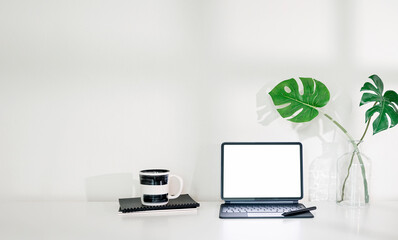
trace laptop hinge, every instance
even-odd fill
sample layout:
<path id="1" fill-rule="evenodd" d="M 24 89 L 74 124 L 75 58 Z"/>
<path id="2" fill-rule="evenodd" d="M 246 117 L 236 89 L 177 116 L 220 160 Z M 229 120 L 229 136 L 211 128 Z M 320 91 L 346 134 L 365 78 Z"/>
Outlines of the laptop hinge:
<path id="1" fill-rule="evenodd" d="M 263 200 L 257 200 L 253 201 L 225 201 L 225 204 L 298 204 L 298 200 L 281 200 L 277 201 Z"/>

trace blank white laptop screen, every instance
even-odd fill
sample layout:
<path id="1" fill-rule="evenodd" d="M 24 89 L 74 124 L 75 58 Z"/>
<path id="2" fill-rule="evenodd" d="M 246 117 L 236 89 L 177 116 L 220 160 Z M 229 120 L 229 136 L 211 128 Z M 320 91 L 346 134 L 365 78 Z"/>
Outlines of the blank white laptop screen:
<path id="1" fill-rule="evenodd" d="M 233 144 L 223 143 L 223 199 L 246 198 L 302 198 L 302 192 L 301 188 L 302 184 L 301 153 L 301 143 L 285 144 Z"/>

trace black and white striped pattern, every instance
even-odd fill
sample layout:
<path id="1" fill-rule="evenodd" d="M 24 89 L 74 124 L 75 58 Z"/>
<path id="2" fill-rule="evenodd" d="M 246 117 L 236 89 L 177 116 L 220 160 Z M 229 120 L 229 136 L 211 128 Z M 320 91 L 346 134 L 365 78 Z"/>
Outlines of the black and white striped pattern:
<path id="1" fill-rule="evenodd" d="M 142 192 L 142 203 L 145 205 L 162 205 L 168 203 L 168 188 L 169 170 L 161 169 L 151 169 L 147 170 L 142 170 L 140 173 L 140 180 Z"/>

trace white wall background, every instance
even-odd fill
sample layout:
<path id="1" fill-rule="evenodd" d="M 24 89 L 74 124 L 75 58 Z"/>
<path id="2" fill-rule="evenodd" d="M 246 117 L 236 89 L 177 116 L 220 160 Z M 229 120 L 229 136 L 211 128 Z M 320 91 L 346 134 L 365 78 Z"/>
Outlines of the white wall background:
<path id="1" fill-rule="evenodd" d="M 137 194 L 137 178 L 139 169 L 155 167 L 168 168 L 185 179 L 184 191 L 201 200 L 218 200 L 220 195 L 220 144 L 224 141 L 302 141 L 305 149 L 305 168 L 306 180 L 311 160 L 323 153 L 322 142 L 333 142 L 336 147 L 335 154 L 343 154 L 346 143 L 340 132 L 317 129 L 316 124 L 301 126 L 297 129 L 285 120 L 277 118 L 273 121 L 262 118 L 264 112 L 272 111 L 261 106 L 267 103 L 267 91 L 279 82 L 292 77 L 309 76 L 325 82 L 336 99 L 325 110 L 333 113 L 354 136 L 359 138 L 364 128 L 364 113 L 368 107 L 358 107 L 361 87 L 370 75 L 376 73 L 384 80 L 385 88 L 398 90 L 398 2 L 393 0 L 366 1 L 324 0 L 297 1 L 293 0 L 246 1 L 226 0 L 192 1 L 135 1 L 131 0 L 101 1 L 0 0 L 0 200 L 111 200 Z M 398 126 L 375 136 L 367 135 L 364 149 L 373 162 L 371 190 L 373 199 L 385 199 L 398 200 L 397 176 L 398 162 L 397 147 Z"/>

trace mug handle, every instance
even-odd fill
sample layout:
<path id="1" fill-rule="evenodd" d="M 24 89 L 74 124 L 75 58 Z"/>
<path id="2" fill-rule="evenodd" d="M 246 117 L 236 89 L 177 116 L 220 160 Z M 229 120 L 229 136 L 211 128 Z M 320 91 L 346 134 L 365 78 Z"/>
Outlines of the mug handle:
<path id="1" fill-rule="evenodd" d="M 173 195 L 169 195 L 168 198 L 169 199 L 175 199 L 179 197 L 182 192 L 183 186 L 183 182 L 182 178 L 176 175 L 169 174 L 171 175 L 169 176 L 170 178 L 174 177 L 174 178 L 178 179 L 180 187 L 179 186 L 179 190 L 177 194 Z"/>

